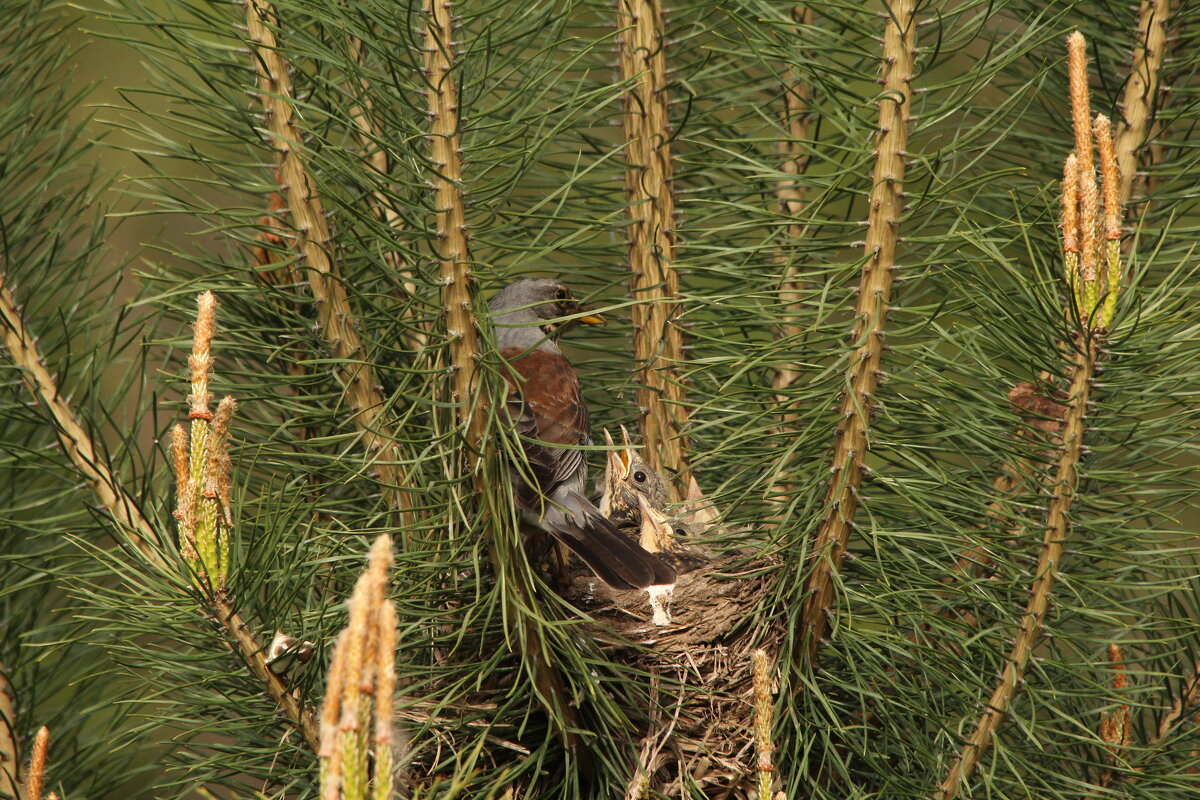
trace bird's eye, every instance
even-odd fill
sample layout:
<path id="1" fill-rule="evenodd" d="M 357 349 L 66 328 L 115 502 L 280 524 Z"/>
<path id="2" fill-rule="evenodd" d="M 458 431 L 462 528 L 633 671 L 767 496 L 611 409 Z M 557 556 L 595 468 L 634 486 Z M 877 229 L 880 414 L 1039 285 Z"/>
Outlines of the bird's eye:
<path id="1" fill-rule="evenodd" d="M 679 526 L 674 529 L 674 535 L 678 537 L 686 537 L 687 535 L 685 530 Z"/>
<path id="2" fill-rule="evenodd" d="M 646 481 L 646 477 L 645 473 L 641 471 L 636 471 L 633 476 L 636 482 L 640 483 L 644 483 Z"/>
<path id="3" fill-rule="evenodd" d="M 559 288 L 555 294 L 555 298 L 560 301 L 564 301 L 569 299 L 570 295 L 568 291 L 564 288 Z"/>

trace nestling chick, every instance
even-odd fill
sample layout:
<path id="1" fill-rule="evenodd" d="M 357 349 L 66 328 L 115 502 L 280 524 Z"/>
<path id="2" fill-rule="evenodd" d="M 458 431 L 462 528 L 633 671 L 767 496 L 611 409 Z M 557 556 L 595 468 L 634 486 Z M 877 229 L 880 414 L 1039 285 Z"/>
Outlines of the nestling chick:
<path id="1" fill-rule="evenodd" d="M 668 517 L 661 511 L 652 507 L 646 498 L 639 496 L 639 543 L 643 549 L 657 554 L 660 559 L 674 566 L 677 572 L 691 571 L 708 560 L 693 549 L 684 549 L 680 544 L 695 535 L 690 525 Z"/>
<path id="2" fill-rule="evenodd" d="M 673 566 L 678 574 L 694 569 L 704 563 L 705 559 L 697 554 L 680 549 L 678 539 L 690 536 L 687 525 L 669 520 L 663 513 L 652 506 L 645 496 L 637 495 L 640 519 L 639 543 L 643 549 L 656 554 L 664 561 Z M 652 610 L 652 622 L 656 625 L 667 625 L 672 623 L 667 606 L 673 594 L 674 583 L 667 585 L 654 585 L 647 588 Z"/>
<path id="3" fill-rule="evenodd" d="M 622 531 L 636 536 L 642 519 L 638 504 L 641 497 L 647 500 L 651 507 L 661 512 L 665 510 L 667 503 L 666 485 L 660 475 L 645 462 L 631 443 L 626 429 L 622 426 L 623 445 L 621 450 L 608 449 L 604 482 L 600 504 L 601 513 Z M 606 443 L 610 448 L 616 446 L 606 429 L 604 433 Z"/>

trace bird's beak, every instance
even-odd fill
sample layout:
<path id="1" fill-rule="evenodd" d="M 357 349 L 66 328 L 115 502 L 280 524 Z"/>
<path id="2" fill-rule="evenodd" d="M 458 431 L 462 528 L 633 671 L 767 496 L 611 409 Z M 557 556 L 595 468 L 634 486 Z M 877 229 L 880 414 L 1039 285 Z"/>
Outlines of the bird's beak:
<path id="1" fill-rule="evenodd" d="M 606 478 L 611 478 L 614 480 L 624 480 L 628 472 L 628 465 L 625 452 L 620 450 L 612 449 L 606 450 L 606 460 L 607 464 L 606 473 Z M 609 448 L 615 448 L 615 444 L 607 429 L 604 429 L 604 436 L 606 444 Z"/>
<path id="2" fill-rule="evenodd" d="M 614 451 L 609 451 L 613 464 L 615 470 L 614 474 L 618 475 L 620 480 L 624 480 L 628 478 L 631 465 L 628 452 L 624 450 L 618 450 Z"/>
<path id="3" fill-rule="evenodd" d="M 666 516 L 652 507 L 644 495 L 638 493 L 637 497 L 640 509 L 644 519 L 649 519 L 656 525 L 662 525 L 666 520 Z"/>
<path id="4" fill-rule="evenodd" d="M 584 324 L 591 325 L 604 325 L 607 323 L 599 313 L 590 313 L 589 314 L 578 318 L 578 321 Z"/>
<path id="5" fill-rule="evenodd" d="M 639 494 L 638 501 L 642 516 L 642 520 L 639 543 L 644 549 L 650 552 L 662 552 L 671 542 L 670 528 L 666 523 L 666 518 L 649 504 L 645 497 Z"/>
<path id="6" fill-rule="evenodd" d="M 621 457 L 624 468 L 623 478 L 627 478 L 631 469 L 633 456 L 637 448 L 632 445 L 628 431 L 624 425 L 621 425 L 623 449 L 621 452 Z"/>

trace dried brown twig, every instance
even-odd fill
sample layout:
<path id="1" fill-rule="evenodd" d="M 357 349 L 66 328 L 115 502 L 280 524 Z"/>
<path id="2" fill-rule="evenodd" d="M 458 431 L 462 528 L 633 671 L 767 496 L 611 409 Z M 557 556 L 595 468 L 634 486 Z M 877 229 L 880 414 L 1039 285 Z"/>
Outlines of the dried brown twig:
<path id="1" fill-rule="evenodd" d="M 1040 467 L 1051 462 L 1053 449 L 1061 436 L 1066 396 L 1049 384 L 1049 378 L 1046 374 L 1038 383 L 1020 382 L 1014 385 L 1007 397 L 1011 407 L 1022 419 L 1014 437 L 1022 444 L 1037 448 L 1037 456 L 1019 459 L 1003 464 L 1000 473 L 993 479 L 992 494 L 995 499 L 988 504 L 986 515 L 1005 529 L 1014 541 L 1025 533 L 1025 528 L 1010 510 L 1009 501 L 1023 481 L 1035 478 Z M 949 586 L 965 576 L 982 577 L 993 560 L 985 545 L 976 543 L 963 550 L 956 559 L 951 574 L 941 580 Z M 976 621 L 973 614 L 955 612 L 951 609 L 942 609 L 942 617 L 956 616 L 966 624 L 973 625 Z M 938 592 L 939 601 L 948 600 L 952 595 L 950 589 Z"/>
<path id="2" fill-rule="evenodd" d="M 1132 723 L 1129 705 L 1122 703 L 1112 710 L 1104 713 L 1100 722 L 1099 733 L 1106 746 L 1106 757 L 1114 766 L 1124 761 L 1131 740 Z M 1108 646 L 1108 658 L 1114 672 L 1112 687 L 1117 692 L 1121 692 L 1128 688 L 1128 683 L 1122 651 L 1118 644 L 1111 642 Z M 1110 769 L 1105 769 L 1101 774 L 1099 783 L 1102 787 L 1111 784 L 1114 772 Z"/>
<path id="3" fill-rule="evenodd" d="M 857 509 L 868 443 L 868 433 L 875 408 L 898 239 L 897 223 L 903 206 L 903 182 L 908 139 L 916 24 L 914 0 L 897 0 L 886 15 L 883 42 L 883 89 L 879 96 L 880 119 L 865 247 L 867 259 L 862 269 L 853 332 L 854 348 L 847 377 L 851 390 L 842 398 L 830 479 L 825 498 L 825 515 L 814 534 L 809 574 L 801 617 L 802 633 L 797 655 L 813 664 L 827 630 L 834 589 L 833 575 L 840 569 Z"/>
<path id="4" fill-rule="evenodd" d="M 669 759 L 667 751 L 683 709 L 682 698 L 675 704 L 670 722 L 663 728 L 662 723 L 663 713 L 659 703 L 660 689 L 660 679 L 658 675 L 652 675 L 650 679 L 649 707 L 650 717 L 648 733 L 642 738 L 637 764 L 624 796 L 624 800 L 641 800 L 649 796 L 653 782 L 652 778 Z"/>
<path id="5" fill-rule="evenodd" d="M 1192 676 L 1187 680 L 1186 687 L 1183 692 L 1172 699 L 1172 706 L 1162 717 L 1156 730 L 1155 741 L 1163 740 L 1184 714 L 1200 706 L 1200 661 L 1196 662 Z M 1197 721 L 1200 725 L 1200 714 Z"/>

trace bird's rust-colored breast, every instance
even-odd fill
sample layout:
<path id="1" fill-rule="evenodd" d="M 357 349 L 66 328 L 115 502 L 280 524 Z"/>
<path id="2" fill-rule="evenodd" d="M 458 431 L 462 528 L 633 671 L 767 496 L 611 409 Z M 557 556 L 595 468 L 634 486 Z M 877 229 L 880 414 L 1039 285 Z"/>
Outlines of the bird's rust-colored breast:
<path id="1" fill-rule="evenodd" d="M 510 349 L 501 350 L 501 354 L 509 363 L 510 369 L 518 374 L 520 378 L 507 374 L 510 398 L 522 397 L 524 401 L 525 414 L 531 415 L 535 430 L 530 432 L 535 439 L 555 444 L 576 445 L 587 441 L 590 431 L 590 423 L 587 406 L 583 398 L 577 374 L 571 364 L 561 353 L 539 348 L 529 351 Z"/>

